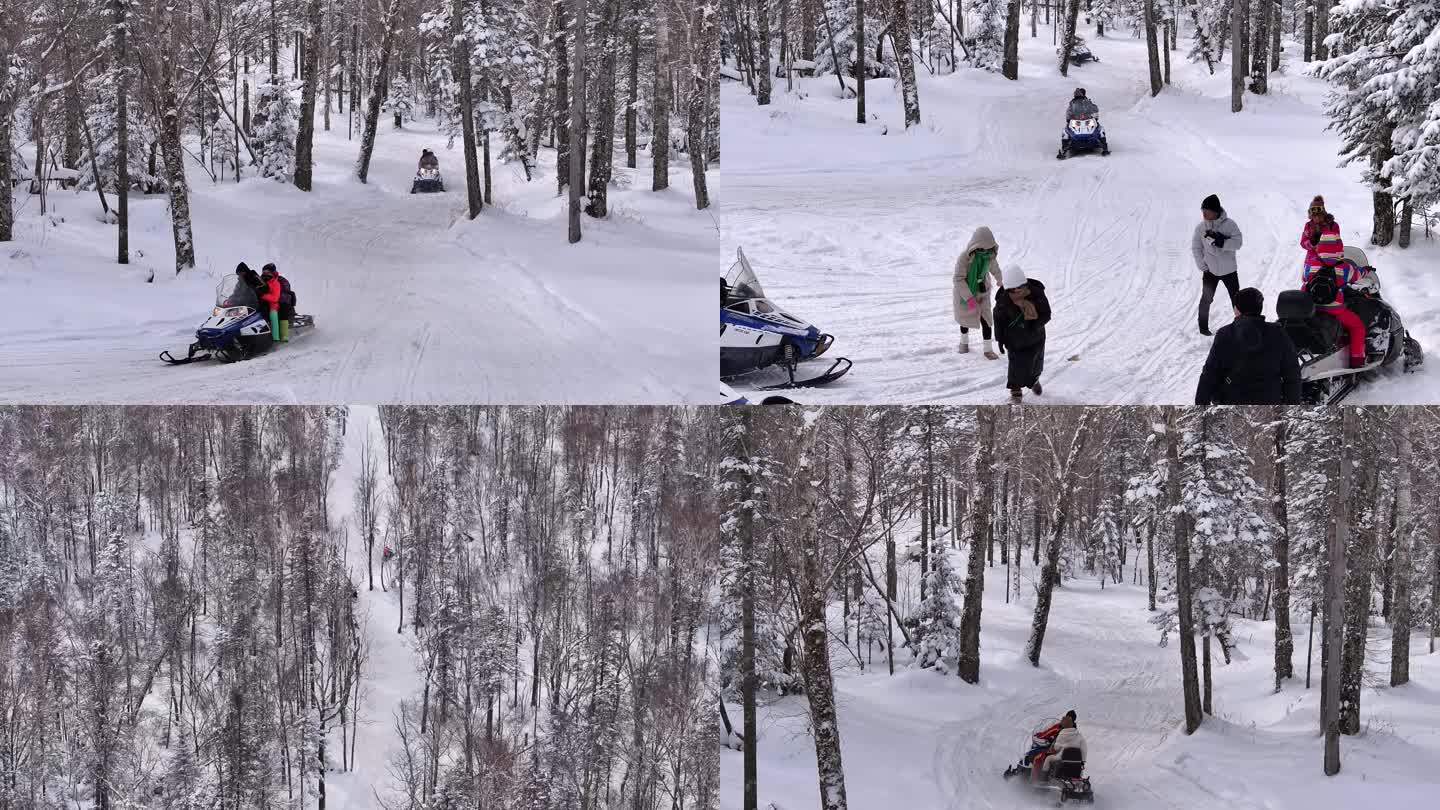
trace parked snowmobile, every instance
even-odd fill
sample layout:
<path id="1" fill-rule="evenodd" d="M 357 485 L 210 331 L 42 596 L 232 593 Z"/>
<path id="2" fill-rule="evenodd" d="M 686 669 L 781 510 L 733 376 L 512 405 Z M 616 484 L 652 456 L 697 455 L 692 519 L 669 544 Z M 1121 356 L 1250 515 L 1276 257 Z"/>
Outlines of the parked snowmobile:
<path id="1" fill-rule="evenodd" d="M 1365 277 L 1344 289 L 1344 304 L 1362 319 L 1367 329 L 1367 363 L 1361 368 L 1350 368 L 1348 335 L 1337 319 L 1318 309 L 1311 293 L 1303 289 L 1281 292 L 1277 301 L 1277 317 L 1296 346 L 1301 362 L 1302 400 L 1308 404 L 1336 404 L 1356 388 L 1359 382 L 1381 369 L 1403 360 L 1403 370 L 1410 373 L 1423 362 L 1421 345 L 1408 334 L 1398 313 L 1382 298 L 1379 278 L 1363 251 L 1356 247 L 1345 247 L 1345 260 L 1367 269 Z"/>
<path id="2" fill-rule="evenodd" d="M 215 306 L 211 315 L 196 332 L 196 340 L 190 345 L 184 358 L 174 358 L 167 349 L 158 356 L 171 365 L 181 365 L 202 360 L 215 359 L 229 362 L 247 359 L 265 353 L 274 345 L 268 318 L 261 314 L 260 303 L 255 289 L 238 275 L 231 274 L 222 278 L 217 286 Z M 295 337 L 303 334 L 314 326 L 313 316 L 296 314 L 291 320 L 291 336 Z"/>
<path id="3" fill-rule="evenodd" d="M 1063 131 L 1057 158 L 1062 160 L 1074 153 L 1099 151 L 1101 155 L 1110 155 L 1105 131 L 1096 116 L 1068 117 L 1066 126 Z"/>
<path id="4" fill-rule="evenodd" d="M 1032 751 L 1049 747 L 1049 740 L 1039 736 L 1040 732 L 1054 724 L 1054 720 L 1045 720 L 1031 732 L 1028 751 L 1017 764 L 1007 767 L 1002 776 L 1007 780 L 1019 775 L 1032 789 L 1057 793 L 1059 805 L 1069 801 L 1079 801 L 1094 804 L 1094 795 L 1089 778 L 1084 774 L 1085 766 L 1081 750 L 1077 748 L 1066 748 L 1050 754 L 1046 760 L 1051 763 L 1040 780 L 1032 780 Z"/>
<path id="5" fill-rule="evenodd" d="M 412 182 L 411 194 L 422 193 L 435 193 L 444 192 L 443 178 L 438 167 L 427 167 L 418 170 Z"/>
<path id="6" fill-rule="evenodd" d="M 833 337 L 805 321 L 782 310 L 767 298 L 742 250 L 737 250 L 737 260 L 721 281 L 721 379 L 728 379 L 778 365 L 786 371 L 788 382 L 762 387 L 767 390 L 824 385 L 837 380 L 850 370 L 851 360 L 837 357 L 823 374 L 798 381 L 795 376 L 799 363 L 823 355 L 833 343 Z"/>

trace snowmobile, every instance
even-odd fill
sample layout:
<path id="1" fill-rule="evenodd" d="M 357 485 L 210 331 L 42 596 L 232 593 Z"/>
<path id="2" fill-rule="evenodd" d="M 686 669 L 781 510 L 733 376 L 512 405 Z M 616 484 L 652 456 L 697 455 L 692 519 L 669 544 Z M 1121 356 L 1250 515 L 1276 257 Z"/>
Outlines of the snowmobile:
<path id="1" fill-rule="evenodd" d="M 726 275 L 721 277 L 721 379 L 728 379 L 775 366 L 783 367 L 788 382 L 765 386 L 761 390 L 772 390 L 823 385 L 836 381 L 850 370 L 851 361 L 843 357 L 835 359 L 824 373 L 798 381 L 795 376 L 799 363 L 820 357 L 833 344 L 833 337 L 805 321 L 782 310 L 767 298 L 742 250 L 737 250 L 737 259 Z"/>
<path id="2" fill-rule="evenodd" d="M 438 167 L 427 167 L 418 170 L 412 182 L 411 194 L 420 193 L 433 193 L 444 192 L 443 178 Z"/>
<path id="3" fill-rule="evenodd" d="M 1058 796 L 1058 805 L 1070 801 L 1079 801 L 1094 804 L 1094 796 L 1089 778 L 1084 774 L 1085 766 L 1081 750 L 1077 748 L 1066 748 L 1051 754 L 1046 759 L 1051 763 L 1039 780 L 1032 780 L 1032 759 L 1035 751 L 1048 748 L 1050 741 L 1037 735 L 1055 722 L 1048 719 L 1031 732 L 1029 749 L 1017 764 L 1007 767 L 1002 776 L 1007 780 L 1019 775 L 1029 786 L 1038 791 L 1055 792 Z"/>
<path id="4" fill-rule="evenodd" d="M 1087 46 L 1077 38 L 1075 43 L 1072 48 L 1070 58 L 1070 64 L 1077 66 L 1082 65 L 1087 62 L 1096 62 L 1100 61 L 1099 57 L 1095 56 Z M 1058 56 L 1062 49 L 1057 49 Z"/>
<path id="5" fill-rule="evenodd" d="M 1337 319 L 1318 311 L 1313 294 L 1305 289 L 1281 292 L 1277 301 L 1277 317 L 1297 348 L 1301 363 L 1302 400 L 1307 404 L 1336 404 L 1356 388 L 1360 381 L 1400 361 L 1405 372 L 1414 371 L 1423 361 L 1422 347 L 1406 330 L 1399 314 L 1382 297 L 1378 275 L 1361 248 L 1346 247 L 1344 261 L 1349 261 L 1366 270 L 1366 275 L 1344 289 L 1344 304 L 1362 319 L 1367 329 L 1367 362 L 1361 368 L 1350 368 L 1348 335 Z"/>
<path id="6" fill-rule="evenodd" d="M 1062 133 L 1062 138 L 1057 158 L 1062 160 L 1075 153 L 1099 151 L 1101 155 L 1109 155 L 1108 143 L 1105 131 L 1096 116 L 1068 117 L 1066 126 Z"/>
<path id="7" fill-rule="evenodd" d="M 189 347 L 185 357 L 176 359 L 167 349 L 158 356 L 171 365 L 182 365 L 211 358 L 229 362 L 243 360 L 266 353 L 274 344 L 268 318 L 261 314 L 260 303 L 255 289 L 237 275 L 231 274 L 222 278 L 217 286 L 215 306 L 210 316 L 196 332 L 196 339 Z M 296 337 L 306 333 L 315 325 L 312 316 L 297 314 L 291 318 L 291 336 Z"/>

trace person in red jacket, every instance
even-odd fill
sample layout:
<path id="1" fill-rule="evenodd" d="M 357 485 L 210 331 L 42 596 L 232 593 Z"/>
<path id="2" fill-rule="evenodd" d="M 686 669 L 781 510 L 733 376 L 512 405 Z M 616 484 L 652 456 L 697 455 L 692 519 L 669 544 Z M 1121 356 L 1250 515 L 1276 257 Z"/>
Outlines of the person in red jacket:
<path id="1" fill-rule="evenodd" d="M 1311 202 L 1306 223 L 1302 231 L 1300 246 L 1307 251 L 1301 285 L 1305 290 L 1312 290 L 1312 280 L 1333 271 L 1335 279 L 1335 295 L 1332 301 L 1316 301 L 1319 311 L 1336 318 L 1348 334 L 1350 351 L 1350 368 L 1364 367 L 1366 360 L 1366 328 L 1360 317 L 1344 305 L 1343 288 L 1363 276 L 1363 270 L 1344 257 L 1344 247 L 1338 224 L 1333 216 L 1326 210 L 1323 196 L 1317 195 Z"/>
<path id="2" fill-rule="evenodd" d="M 262 286 L 259 293 L 262 304 L 268 307 L 268 316 L 271 328 L 273 342 L 280 342 L 283 338 L 281 330 L 280 313 L 283 289 L 277 269 L 273 263 L 269 263 L 264 266 L 261 276 Z"/>

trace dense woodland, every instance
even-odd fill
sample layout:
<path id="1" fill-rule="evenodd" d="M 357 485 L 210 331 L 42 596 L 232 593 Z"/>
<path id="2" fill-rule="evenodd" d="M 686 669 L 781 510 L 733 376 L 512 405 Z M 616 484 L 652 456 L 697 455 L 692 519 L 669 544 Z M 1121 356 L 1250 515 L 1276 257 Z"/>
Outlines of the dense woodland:
<path id="1" fill-rule="evenodd" d="M 1319 62 L 1314 72 L 1337 85 L 1326 109 L 1343 140 L 1343 161 L 1363 165 L 1375 198 L 1372 244 L 1409 246 L 1416 217 L 1429 224 L 1440 201 L 1440 52 L 1430 45 L 1440 27 L 1440 0 L 983 0 L 727 0 L 721 47 L 727 78 L 744 83 L 759 105 L 769 105 L 777 86 L 791 91 L 798 76 L 834 76 L 844 97 L 855 99 L 857 124 L 867 123 L 865 84 L 854 79 L 891 77 L 900 85 L 906 128 L 922 122 L 918 70 L 941 76 L 965 68 L 999 72 L 1010 80 L 1019 79 L 1019 37 L 1047 37 L 1056 45 L 1056 70 L 1068 76 L 1071 51 L 1087 37 L 1145 37 L 1148 48 L 1148 81 L 1152 97 L 1171 83 L 1171 63 L 1188 37 L 1184 58 L 1205 65 L 1212 74 L 1230 67 L 1232 112 L 1242 111 L 1246 94 L 1267 94 L 1270 76 L 1281 69 L 1282 36 L 1299 46 L 1302 63 Z"/>
<path id="2" fill-rule="evenodd" d="M 1364 726 L 1364 691 L 1408 682 L 1410 657 L 1435 653 L 1440 616 L 1440 410 L 1426 408 L 1244 409 L 1240 408 L 914 408 L 755 409 L 729 416 L 722 505 L 723 610 L 722 695 L 743 705 L 743 717 L 724 716 L 729 742 L 744 748 L 745 808 L 756 808 L 757 702 L 804 693 L 824 810 L 847 807 L 832 662 L 842 656 L 849 667 L 919 667 L 975 684 L 986 676 L 980 640 L 985 570 L 1003 568 L 1006 601 L 1023 592 L 1035 607 L 1026 657 L 1038 667 L 1052 623 L 1052 596 L 1076 577 L 1145 585 L 1156 641 L 1178 652 L 1185 731 L 1192 732 L 1225 706 L 1226 695 L 1212 688 L 1212 671 L 1229 661 L 1234 617 L 1275 623 L 1274 690 L 1323 690 L 1316 730 L 1325 732 L 1324 770 L 1339 771 L 1344 738 Z M 1391 638 L 1388 678 L 1378 683 L 1364 672 L 1369 642 Z M 964 553 L 963 570 L 949 559 Z"/>
<path id="3" fill-rule="evenodd" d="M 177 272 L 195 266 L 189 183 L 240 179 L 256 173 L 311 190 L 315 129 L 342 130 L 356 143 L 355 177 L 365 183 L 376 139 L 414 115 L 438 119 L 463 156 L 469 217 L 492 201 L 491 172 L 496 161 L 519 164 L 529 180 L 552 183 L 571 199 L 570 242 L 580 239 L 580 212 L 604 218 L 615 160 L 636 168 L 637 152 L 650 151 L 655 192 L 669 187 L 671 157 L 690 162 L 696 207 L 709 207 L 705 168 L 720 158 L 714 14 L 703 0 L 189 0 L 0 0 L 0 242 L 12 239 L 16 189 L 36 193 L 42 215 L 51 189 L 75 186 L 93 195 L 118 228 L 117 261 L 128 263 L 128 200 L 130 193 L 168 195 Z"/>
<path id="4" fill-rule="evenodd" d="M 685 810 L 715 806 L 717 774 L 704 626 L 706 597 L 718 558 L 715 503 L 719 426 L 715 415 L 680 409 L 382 408 L 379 428 L 342 408 L 18 408 L 0 410 L 0 628 L 0 808 L 325 808 L 328 786 L 347 784 L 347 807 Z M 381 712 L 367 710 L 373 695 L 402 694 Z M 378 759 L 385 765 L 357 773 L 355 763 Z"/>

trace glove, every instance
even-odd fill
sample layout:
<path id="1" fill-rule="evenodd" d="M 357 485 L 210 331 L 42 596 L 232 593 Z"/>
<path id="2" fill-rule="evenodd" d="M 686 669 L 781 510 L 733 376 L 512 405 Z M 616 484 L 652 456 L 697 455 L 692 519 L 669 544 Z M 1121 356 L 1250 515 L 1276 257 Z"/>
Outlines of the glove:
<path id="1" fill-rule="evenodd" d="M 1312 245 L 1318 245 L 1321 237 L 1321 230 L 1318 228 L 1313 226 L 1307 229 L 1307 234 Z"/>
<path id="2" fill-rule="evenodd" d="M 1222 233 L 1214 230 L 1206 231 L 1205 237 L 1209 242 L 1217 248 L 1222 248 L 1228 238 Z"/>

